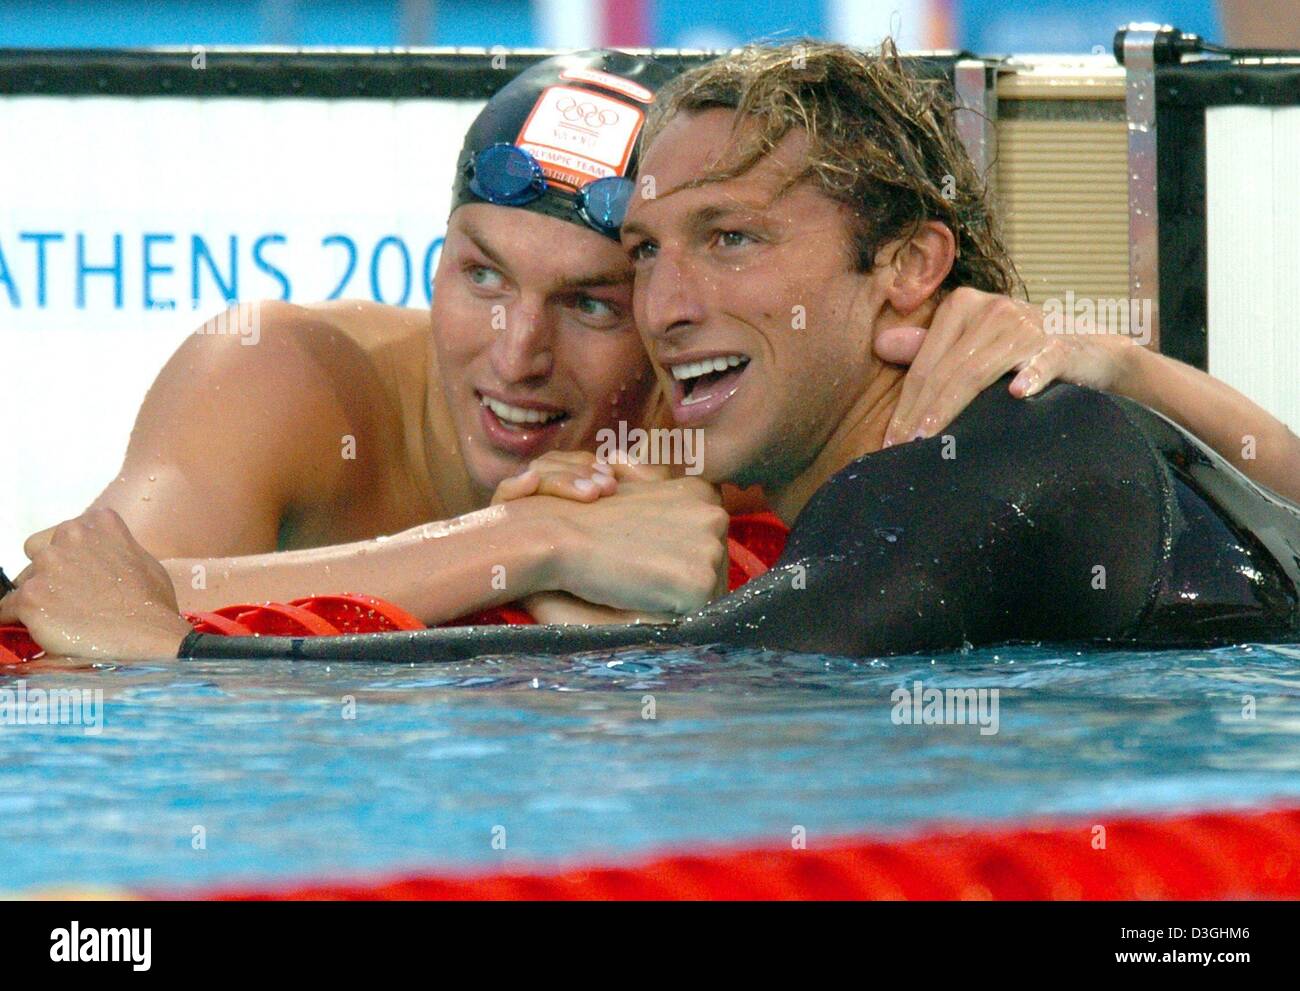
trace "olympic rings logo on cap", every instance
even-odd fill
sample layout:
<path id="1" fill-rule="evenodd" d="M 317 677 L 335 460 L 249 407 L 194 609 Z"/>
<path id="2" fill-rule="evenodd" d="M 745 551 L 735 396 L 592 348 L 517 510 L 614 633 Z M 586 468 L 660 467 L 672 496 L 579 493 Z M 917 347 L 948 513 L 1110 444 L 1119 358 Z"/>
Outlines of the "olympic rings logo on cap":
<path id="1" fill-rule="evenodd" d="M 563 96 L 555 103 L 555 108 L 568 123 L 582 122 L 586 127 L 594 128 L 616 125 L 620 119 L 618 112 L 608 108 L 598 108 L 594 103 L 586 101 L 580 103 L 572 96 Z"/>

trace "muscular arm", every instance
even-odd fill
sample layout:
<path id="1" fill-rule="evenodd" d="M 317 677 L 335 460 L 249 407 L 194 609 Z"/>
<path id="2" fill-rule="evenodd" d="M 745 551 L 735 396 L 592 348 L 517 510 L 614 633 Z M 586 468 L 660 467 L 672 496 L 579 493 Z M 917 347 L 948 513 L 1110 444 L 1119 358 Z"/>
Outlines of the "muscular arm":
<path id="1" fill-rule="evenodd" d="M 509 601 L 535 590 L 554 588 L 560 583 L 559 569 L 549 552 L 555 545 L 555 531 L 548 520 L 523 503 L 484 509 L 449 520 L 426 523 L 394 535 L 326 547 L 219 558 L 169 558 L 162 562 L 173 582 L 182 611 L 214 609 L 237 602 L 284 601 L 313 594 L 358 591 L 397 603 L 426 623 L 434 624 Z"/>
<path id="2" fill-rule="evenodd" d="M 1009 388 L 1014 396 L 1033 396 L 1056 379 L 1119 395 L 1155 409 L 1197 436 L 1249 478 L 1294 501 L 1300 502 L 1300 440 L 1272 415 L 1229 386 L 1185 364 L 1135 345 L 1130 338 L 1113 335 L 1046 335 L 1043 329 L 1043 315 L 1037 306 L 969 288 L 959 288 L 942 300 L 926 327 L 898 325 L 881 330 L 873 343 L 878 356 L 889 362 L 910 365 L 898 406 L 886 435 L 886 446 L 940 433 L 974 397 L 1009 371 L 1018 371 Z"/>
<path id="3" fill-rule="evenodd" d="M 343 490 L 347 465 L 339 455 L 339 438 L 371 427 L 343 404 L 337 359 L 326 361 L 323 354 L 351 348 L 350 365 L 361 366 L 363 359 L 345 336 L 301 307 L 263 302 L 257 339 L 219 332 L 213 321 L 186 339 L 159 374 L 140 407 L 121 471 L 92 505 L 118 511 L 137 540 L 157 558 L 234 556 L 275 550 L 283 521 L 298 506 L 329 501 Z M 226 320 L 250 320 L 247 308 L 236 308 Z"/>
<path id="4" fill-rule="evenodd" d="M 320 592 L 361 591 L 398 602 L 427 622 L 438 622 L 524 594 L 550 579 L 553 571 L 537 549 L 554 541 L 554 532 L 527 506 L 473 514 L 455 521 L 422 525 L 393 535 L 306 550 L 276 552 L 281 531 L 303 509 L 345 501 L 350 490 L 384 482 L 382 454 L 397 427 L 383 421 L 383 391 L 360 348 L 329 322 L 306 308 L 264 302 L 257 339 L 231 332 L 251 311 L 231 311 L 222 334 L 214 321 L 186 340 L 158 376 L 141 406 L 121 472 L 91 507 L 116 510 L 139 543 L 166 567 L 182 610 L 204 610 L 242 601 L 285 600 Z M 363 456 L 349 461 L 341 456 L 343 437 L 352 436 Z M 49 539 L 51 529 L 28 540 L 29 558 Z M 503 589 L 493 574 L 509 576 Z"/>
<path id="5" fill-rule="evenodd" d="M 1300 502 L 1300 439 L 1287 426 L 1232 387 L 1191 366 L 1143 348 L 1128 347 L 1111 391 L 1156 410 L 1196 435 L 1232 465 L 1258 483 L 1295 502 Z"/>

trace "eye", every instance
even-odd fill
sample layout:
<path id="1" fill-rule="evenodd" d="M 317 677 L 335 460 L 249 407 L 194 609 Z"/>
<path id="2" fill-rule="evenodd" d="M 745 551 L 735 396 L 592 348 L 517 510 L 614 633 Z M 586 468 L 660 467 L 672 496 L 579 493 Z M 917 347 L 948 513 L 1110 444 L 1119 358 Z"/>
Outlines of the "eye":
<path id="1" fill-rule="evenodd" d="M 571 306 L 583 322 L 595 327 L 610 327 L 621 323 L 624 318 L 624 309 L 616 303 L 581 292 L 572 299 Z"/>
<path id="2" fill-rule="evenodd" d="M 743 247 L 749 244 L 756 243 L 757 239 L 744 231 L 736 230 L 724 230 L 720 229 L 715 232 L 714 240 L 720 247 L 727 248 Z"/>
<path id="3" fill-rule="evenodd" d="M 643 240 L 632 245 L 627 252 L 629 258 L 633 264 L 636 264 L 654 257 L 658 247 L 652 242 L 648 240 Z"/>
<path id="4" fill-rule="evenodd" d="M 501 288 L 504 282 L 504 278 L 500 272 L 487 266 L 474 264 L 465 267 L 465 273 L 468 280 L 474 285 L 480 288 L 493 290 Z"/>

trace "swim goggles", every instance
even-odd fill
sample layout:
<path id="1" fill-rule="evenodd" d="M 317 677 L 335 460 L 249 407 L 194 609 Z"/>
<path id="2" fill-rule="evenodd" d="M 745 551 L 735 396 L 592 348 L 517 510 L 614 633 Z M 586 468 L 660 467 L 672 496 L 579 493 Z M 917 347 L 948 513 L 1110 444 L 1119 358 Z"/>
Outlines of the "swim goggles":
<path id="1" fill-rule="evenodd" d="M 519 207 L 537 200 L 551 188 L 539 163 L 530 153 L 517 146 L 505 143 L 496 143 L 476 153 L 464 166 L 471 191 L 479 198 L 495 205 Z M 587 183 L 573 195 L 574 209 L 585 224 L 603 235 L 617 238 L 634 188 L 632 180 L 618 176 L 607 176 Z"/>

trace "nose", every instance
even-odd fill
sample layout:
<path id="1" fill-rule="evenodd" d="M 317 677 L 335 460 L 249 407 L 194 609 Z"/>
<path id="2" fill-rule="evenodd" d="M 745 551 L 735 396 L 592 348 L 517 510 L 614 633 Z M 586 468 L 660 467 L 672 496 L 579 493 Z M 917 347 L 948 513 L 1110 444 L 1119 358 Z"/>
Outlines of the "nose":
<path id="1" fill-rule="evenodd" d="M 494 327 L 496 334 L 490 352 L 492 369 L 503 383 L 516 384 L 546 378 L 552 373 L 554 358 L 553 331 L 543 305 L 537 302 L 521 298 L 493 316 L 502 325 Z"/>
<path id="2" fill-rule="evenodd" d="M 690 264 L 680 253 L 661 247 L 652 264 L 638 271 L 634 287 L 637 321 L 644 332 L 650 337 L 665 337 L 701 323 L 706 315 L 701 284 Z"/>

